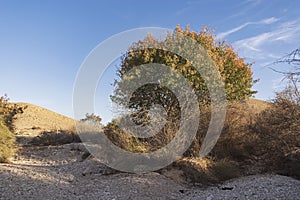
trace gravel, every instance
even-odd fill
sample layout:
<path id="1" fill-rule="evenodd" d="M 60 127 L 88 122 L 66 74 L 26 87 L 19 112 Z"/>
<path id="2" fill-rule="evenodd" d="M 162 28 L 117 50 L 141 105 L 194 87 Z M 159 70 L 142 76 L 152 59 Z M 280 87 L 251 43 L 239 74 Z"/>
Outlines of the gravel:
<path id="1" fill-rule="evenodd" d="M 37 147 L 28 147 L 21 149 L 19 154 L 14 158 L 10 164 L 0 164 L 0 199 L 111 199 L 201 199 L 209 200 L 220 199 L 300 199 L 300 181 L 288 177 L 277 175 L 260 175 L 250 176 L 228 181 L 222 184 L 209 187 L 201 186 L 193 186 L 176 182 L 170 178 L 155 172 L 140 174 L 117 173 L 114 171 L 109 171 L 109 168 L 90 157 L 84 160 L 81 159 L 83 152 L 75 149 L 67 145 L 61 146 Z"/>

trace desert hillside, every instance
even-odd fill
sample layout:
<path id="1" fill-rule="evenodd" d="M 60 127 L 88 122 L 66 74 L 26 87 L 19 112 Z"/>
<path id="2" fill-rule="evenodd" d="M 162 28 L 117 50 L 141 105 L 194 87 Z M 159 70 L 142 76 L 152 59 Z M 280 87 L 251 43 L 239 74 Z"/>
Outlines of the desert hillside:
<path id="1" fill-rule="evenodd" d="M 15 115 L 13 124 L 16 137 L 18 141 L 18 145 L 26 144 L 31 142 L 33 140 L 37 141 L 41 135 L 46 134 L 54 139 L 55 135 L 61 132 L 75 132 L 75 123 L 73 119 L 67 117 L 52 111 L 32 104 L 24 103 L 16 103 L 17 106 L 23 108 L 23 112 Z M 59 139 L 58 137 L 55 139 Z"/>
<path id="2" fill-rule="evenodd" d="M 17 118 L 14 120 L 14 124 L 17 132 L 19 130 L 27 130 L 38 129 L 47 131 L 48 130 L 68 130 L 73 128 L 74 126 L 74 120 L 72 119 L 57 113 L 41 107 L 32 104 L 26 103 L 17 103 L 17 105 L 24 108 L 23 113 L 20 113 L 15 116 Z"/>

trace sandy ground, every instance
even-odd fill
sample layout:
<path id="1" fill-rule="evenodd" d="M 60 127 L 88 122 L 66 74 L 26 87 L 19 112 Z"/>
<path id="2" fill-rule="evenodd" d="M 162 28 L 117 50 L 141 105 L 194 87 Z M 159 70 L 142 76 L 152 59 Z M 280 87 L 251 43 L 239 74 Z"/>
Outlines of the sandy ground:
<path id="1" fill-rule="evenodd" d="M 21 150 L 19 154 L 14 158 L 11 164 L 0 164 L 0 199 L 300 199 L 300 181 L 287 177 L 276 175 L 263 175 L 251 176 L 229 181 L 222 184 L 209 187 L 199 185 L 195 186 L 187 184 L 181 184 L 161 174 L 154 172 L 143 174 L 113 173 L 106 173 L 108 168 L 92 158 L 82 161 L 81 157 L 82 152 L 75 150 L 71 150 L 69 145 L 62 146 L 42 147 L 27 147 Z"/>

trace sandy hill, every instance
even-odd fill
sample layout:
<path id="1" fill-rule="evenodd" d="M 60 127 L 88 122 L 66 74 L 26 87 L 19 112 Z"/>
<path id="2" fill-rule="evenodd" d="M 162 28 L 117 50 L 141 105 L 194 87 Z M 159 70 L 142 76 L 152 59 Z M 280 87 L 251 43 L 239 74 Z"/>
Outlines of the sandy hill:
<path id="1" fill-rule="evenodd" d="M 16 119 L 14 121 L 15 128 L 18 130 L 23 129 L 33 129 L 54 130 L 68 130 L 74 127 L 74 120 L 70 118 L 57 113 L 52 111 L 32 104 L 24 103 L 17 103 L 18 106 L 24 107 L 24 112 L 16 115 Z"/>
<path id="2" fill-rule="evenodd" d="M 32 138 L 38 136 L 45 131 L 58 131 L 62 130 L 66 131 L 70 130 L 74 130 L 75 125 L 75 121 L 72 119 L 52 111 L 32 104 L 26 103 L 15 103 L 19 106 L 24 107 L 24 112 L 16 115 L 14 121 L 14 125 L 15 131 L 17 138 Z"/>

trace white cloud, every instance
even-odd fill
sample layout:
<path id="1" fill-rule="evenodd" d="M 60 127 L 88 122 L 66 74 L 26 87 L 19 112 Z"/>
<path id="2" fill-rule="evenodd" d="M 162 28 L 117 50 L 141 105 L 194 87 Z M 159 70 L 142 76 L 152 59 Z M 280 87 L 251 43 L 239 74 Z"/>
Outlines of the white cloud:
<path id="1" fill-rule="evenodd" d="M 219 39 L 222 39 L 229 35 L 238 31 L 244 28 L 249 25 L 268 25 L 276 22 L 280 19 L 273 17 L 265 19 L 264 19 L 260 21 L 256 22 L 247 22 L 237 27 L 225 32 L 223 32 L 217 35 L 218 40 Z"/>
<path id="2" fill-rule="evenodd" d="M 276 22 L 280 19 L 273 17 L 269 18 L 268 18 L 261 21 L 262 24 L 271 24 Z"/>
<path id="3" fill-rule="evenodd" d="M 270 58 L 278 57 L 273 53 L 278 47 L 282 47 L 284 45 L 292 45 L 299 44 L 298 40 L 300 33 L 300 20 L 295 20 L 297 21 L 292 21 L 283 23 L 277 26 L 273 31 L 262 33 L 252 37 L 239 40 L 233 43 L 234 47 L 245 56 L 249 58 L 262 59 L 267 57 Z M 271 23 L 272 19 L 267 21 Z"/>

